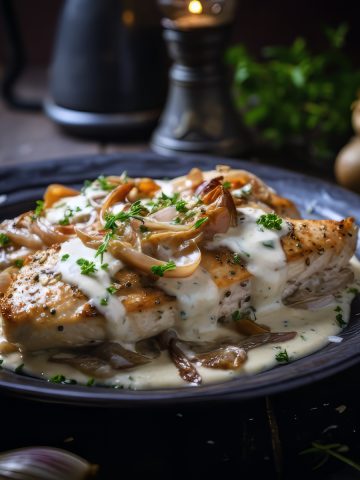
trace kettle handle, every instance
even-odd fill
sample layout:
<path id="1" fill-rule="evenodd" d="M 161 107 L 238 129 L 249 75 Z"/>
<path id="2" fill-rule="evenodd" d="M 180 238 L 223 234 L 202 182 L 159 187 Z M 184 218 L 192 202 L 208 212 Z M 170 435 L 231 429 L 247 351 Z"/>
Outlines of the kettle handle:
<path id="1" fill-rule="evenodd" d="M 3 78 L 1 84 L 1 95 L 5 103 L 11 108 L 32 111 L 37 111 L 42 109 L 42 102 L 39 100 L 28 100 L 17 95 L 15 91 L 15 86 L 26 65 L 26 57 L 25 50 L 17 16 L 14 6 L 13 0 L 0 0 L 0 6 L 3 12 L 6 47 L 6 59 Z"/>

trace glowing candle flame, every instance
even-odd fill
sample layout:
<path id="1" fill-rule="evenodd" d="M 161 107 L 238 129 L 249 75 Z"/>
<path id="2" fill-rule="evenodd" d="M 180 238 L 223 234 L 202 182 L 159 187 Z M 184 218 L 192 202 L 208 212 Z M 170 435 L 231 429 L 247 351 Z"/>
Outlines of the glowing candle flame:
<path id="1" fill-rule="evenodd" d="M 191 0 L 188 6 L 188 9 L 190 13 L 197 14 L 201 14 L 203 9 L 201 2 L 198 0 Z"/>

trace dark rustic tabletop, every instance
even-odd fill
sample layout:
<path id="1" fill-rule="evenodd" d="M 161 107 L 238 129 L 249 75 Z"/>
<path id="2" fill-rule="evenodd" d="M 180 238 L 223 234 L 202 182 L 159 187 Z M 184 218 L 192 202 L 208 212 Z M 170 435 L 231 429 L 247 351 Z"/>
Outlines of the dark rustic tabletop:
<path id="1" fill-rule="evenodd" d="M 146 475 L 151 478 L 257 478 L 265 474 L 267 479 L 316 479 L 360 479 L 360 470 L 325 452 L 301 454 L 316 441 L 324 445 L 341 444 L 335 449 L 347 458 L 360 463 L 359 367 L 353 367 L 345 372 L 303 388 L 281 394 L 252 401 L 155 408 L 119 409 L 74 407 L 39 403 L 10 398 L 0 392 L 0 412 L 10 412 L 6 434 L 0 435 L 0 451 L 32 445 L 44 445 L 60 447 L 77 453 L 100 466 L 100 479 L 112 480 L 118 478 L 126 471 L 136 478 Z M 20 169 L 25 162 L 85 154 L 147 150 L 147 139 L 129 143 L 101 143 L 76 139 L 66 135 L 58 129 L 41 113 L 11 111 L 0 103 L 0 165 L 16 165 Z M 20 92 L 34 97 L 43 95 L 44 74 L 34 71 L 22 83 Z"/>

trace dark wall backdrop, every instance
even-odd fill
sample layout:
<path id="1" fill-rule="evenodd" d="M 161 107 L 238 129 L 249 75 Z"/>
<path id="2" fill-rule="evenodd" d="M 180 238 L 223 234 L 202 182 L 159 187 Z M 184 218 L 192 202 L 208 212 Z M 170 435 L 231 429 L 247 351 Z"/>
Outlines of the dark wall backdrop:
<path id="1" fill-rule="evenodd" d="M 244 42 L 253 53 L 258 53 L 262 46 L 272 44 L 291 43 L 297 35 L 304 35 L 315 50 L 325 45 L 322 33 L 322 25 L 337 25 L 342 22 L 347 22 L 350 27 L 350 31 L 346 48 L 356 64 L 360 64 L 360 30 L 357 26 L 359 14 L 359 5 L 357 1 L 343 0 L 293 0 L 239 0 L 239 4 L 234 32 L 234 40 Z M 64 0 L 12 0 L 18 12 L 22 29 L 27 47 L 29 63 L 33 65 L 46 65 L 49 61 L 53 43 L 57 19 Z M 4 62 L 5 55 L 4 28 L 0 21 L 0 64 Z M 153 2 L 156 9 L 156 0 L 142 0 L 148 2 Z"/>

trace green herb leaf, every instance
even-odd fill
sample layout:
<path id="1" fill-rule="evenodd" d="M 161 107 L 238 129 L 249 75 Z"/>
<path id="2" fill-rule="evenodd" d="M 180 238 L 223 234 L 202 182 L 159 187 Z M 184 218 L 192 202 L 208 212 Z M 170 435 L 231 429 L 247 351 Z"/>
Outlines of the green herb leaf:
<path id="1" fill-rule="evenodd" d="M 187 204 L 185 200 L 180 200 L 176 202 L 175 207 L 178 212 L 184 213 L 188 212 Z"/>
<path id="2" fill-rule="evenodd" d="M 200 228 L 200 226 L 204 224 L 204 223 L 208 221 L 208 217 L 203 217 L 201 218 L 195 222 L 193 228 L 196 229 Z"/>
<path id="3" fill-rule="evenodd" d="M 97 178 L 97 182 L 99 183 L 101 189 L 105 191 L 110 191 L 114 189 L 115 189 L 116 185 L 108 182 L 107 178 L 102 175 Z"/>
<path id="4" fill-rule="evenodd" d="M 333 310 L 337 313 L 335 318 L 338 324 L 341 328 L 345 326 L 346 326 L 346 322 L 343 319 L 343 315 L 342 308 L 339 306 L 338 306 Z"/>
<path id="5" fill-rule="evenodd" d="M 5 234 L 4 233 L 0 233 L 0 246 L 3 247 L 7 246 L 10 242 L 10 238 Z"/>
<path id="6" fill-rule="evenodd" d="M 223 184 L 223 188 L 226 189 L 230 189 L 232 185 L 231 182 L 227 181 L 226 180 Z"/>
<path id="7" fill-rule="evenodd" d="M 19 269 L 23 267 L 24 263 L 24 260 L 22 259 L 18 259 L 16 260 L 15 260 L 14 264 L 18 269 L 19 267 Z"/>
<path id="8" fill-rule="evenodd" d="M 15 368 L 14 372 L 17 374 L 21 374 L 23 373 L 23 369 L 24 365 L 23 363 L 21 364 Z"/>
<path id="9" fill-rule="evenodd" d="M 275 359 L 280 363 L 289 363 L 290 361 L 288 354 L 286 349 L 283 350 L 279 352 L 275 355 Z"/>
<path id="10" fill-rule="evenodd" d="M 108 297 L 105 297 L 100 300 L 100 304 L 103 306 L 108 306 L 108 299 L 109 301 Z"/>
<path id="11" fill-rule="evenodd" d="M 176 266 L 174 262 L 172 261 L 170 261 L 164 265 L 155 265 L 151 267 L 151 272 L 158 276 L 163 277 L 165 272 L 169 270 L 173 270 L 176 269 Z"/>
<path id="12" fill-rule="evenodd" d="M 61 257 L 61 261 L 64 262 L 68 260 L 70 256 L 69 254 L 65 254 Z"/>
<path id="13" fill-rule="evenodd" d="M 59 221 L 59 224 L 65 226 L 70 224 L 70 218 L 73 216 L 74 212 L 71 208 L 67 208 L 65 211 L 63 219 Z"/>
<path id="14" fill-rule="evenodd" d="M 275 213 L 267 213 L 269 214 L 264 214 L 259 217 L 256 222 L 258 225 L 262 225 L 264 227 L 268 229 L 277 230 L 281 230 L 282 218 L 280 217 Z"/>
<path id="15" fill-rule="evenodd" d="M 108 263 L 104 263 L 102 264 L 101 265 L 101 269 L 106 270 L 104 271 L 108 270 L 109 266 L 109 265 Z"/>
<path id="16" fill-rule="evenodd" d="M 98 248 L 95 254 L 95 258 L 96 257 L 100 256 L 101 262 L 102 264 L 103 260 L 103 256 L 104 254 L 107 250 L 110 240 L 113 238 L 114 234 L 113 232 L 108 232 L 105 236 L 103 241 Z M 102 270 L 103 268 L 105 271 L 108 267 L 109 266 L 108 263 L 101 265 Z M 102 266 L 105 265 L 106 265 L 106 267 Z"/>
<path id="17" fill-rule="evenodd" d="M 116 293 L 117 292 L 117 288 L 115 286 L 111 285 L 106 289 L 111 295 L 112 295 Z"/>
<path id="18" fill-rule="evenodd" d="M 44 201 L 42 200 L 37 200 L 36 203 L 36 207 L 34 211 L 34 214 L 32 218 L 35 219 L 39 217 L 42 213 L 44 209 Z"/>
<path id="19" fill-rule="evenodd" d="M 274 249 L 275 248 L 274 241 L 271 240 L 262 242 L 263 247 Z"/>
<path id="20" fill-rule="evenodd" d="M 242 259 L 240 255 L 238 254 L 240 253 L 233 253 L 233 263 L 237 264 L 241 264 L 242 263 Z"/>
<path id="21" fill-rule="evenodd" d="M 91 387 L 94 385 L 95 381 L 95 379 L 93 378 L 91 378 L 87 381 L 86 386 Z"/>
<path id="22" fill-rule="evenodd" d="M 96 272 L 98 270 L 97 269 L 94 262 L 91 262 L 83 258 L 79 258 L 76 262 L 81 268 L 81 274 L 86 275 L 90 275 Z"/>

